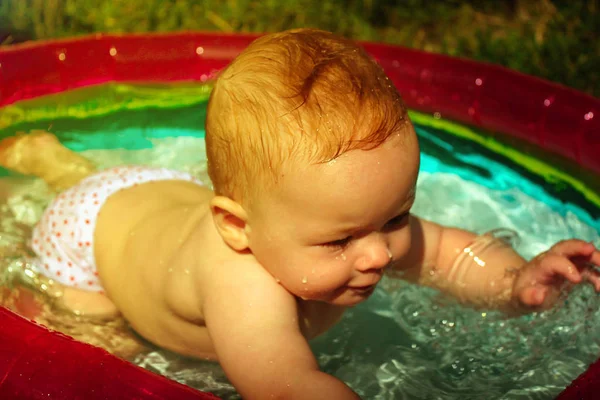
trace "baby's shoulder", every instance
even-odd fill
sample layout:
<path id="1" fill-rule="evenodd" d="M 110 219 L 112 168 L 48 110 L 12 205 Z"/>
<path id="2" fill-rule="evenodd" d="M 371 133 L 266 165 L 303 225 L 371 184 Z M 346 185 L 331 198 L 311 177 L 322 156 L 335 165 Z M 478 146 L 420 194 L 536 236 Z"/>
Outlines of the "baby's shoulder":
<path id="1" fill-rule="evenodd" d="M 227 282 L 229 286 L 237 286 L 252 283 L 253 285 L 268 286 L 276 283 L 274 279 L 255 258 L 252 254 L 240 254 L 232 250 L 225 245 L 204 243 L 205 254 L 200 264 L 199 262 L 200 274 L 204 276 L 207 282 L 212 283 L 221 284 Z"/>
<path id="2" fill-rule="evenodd" d="M 256 259 L 252 254 L 241 254 L 228 249 L 219 249 L 219 246 L 212 246 L 208 252 L 207 256 L 202 262 L 200 274 L 204 280 L 205 293 L 220 294 L 224 293 L 228 295 L 271 296 L 275 299 L 281 296 L 293 299 L 293 295 L 286 291 L 276 280 Z"/>

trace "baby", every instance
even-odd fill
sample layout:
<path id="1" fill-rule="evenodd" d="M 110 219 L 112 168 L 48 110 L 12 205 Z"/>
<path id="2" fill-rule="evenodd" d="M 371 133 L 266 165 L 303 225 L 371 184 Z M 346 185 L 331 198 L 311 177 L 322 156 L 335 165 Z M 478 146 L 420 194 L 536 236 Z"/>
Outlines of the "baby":
<path id="1" fill-rule="evenodd" d="M 562 241 L 527 263 L 500 238 L 442 226 L 410 215 L 419 167 L 419 143 L 399 94 L 379 65 L 354 43 L 326 32 L 304 29 L 262 36 L 241 53 L 217 78 L 208 106 L 206 132 L 208 167 L 214 190 L 186 174 L 159 168 L 120 167 L 93 174 L 56 197 L 36 227 L 31 241 L 42 272 L 65 286 L 65 305 L 88 312 L 120 311 L 138 333 L 157 345 L 185 355 L 218 359 L 234 387 L 245 398 L 357 399 L 357 395 L 337 378 L 321 372 L 307 342 L 336 324 L 346 309 L 367 300 L 386 271 L 401 272 L 402 278 L 435 287 L 475 306 L 500 308 L 508 311 L 533 310 L 548 306 L 563 283 L 588 281 L 600 290 L 600 277 L 586 264 L 600 264 L 600 253 L 589 243 L 579 240 Z M 42 135 L 28 158 L 61 146 L 56 140 Z M 10 149 L 4 149 L 2 157 L 6 165 Z"/>

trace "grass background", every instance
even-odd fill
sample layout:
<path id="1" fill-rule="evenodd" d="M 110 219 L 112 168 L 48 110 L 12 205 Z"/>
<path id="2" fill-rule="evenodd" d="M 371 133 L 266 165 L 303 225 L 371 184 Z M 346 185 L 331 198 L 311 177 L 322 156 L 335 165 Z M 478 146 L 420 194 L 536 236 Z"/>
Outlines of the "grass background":
<path id="1" fill-rule="evenodd" d="M 600 98 L 600 0 L 483 0 L 479 1 L 373 0 L 0 0 L 0 44 L 7 45 L 29 40 L 57 38 L 100 32 L 116 33 L 191 30 L 238 32 L 271 32 L 296 27 L 315 27 L 331 31 L 356 39 L 386 42 L 424 50 L 491 62 L 575 88 Z"/>

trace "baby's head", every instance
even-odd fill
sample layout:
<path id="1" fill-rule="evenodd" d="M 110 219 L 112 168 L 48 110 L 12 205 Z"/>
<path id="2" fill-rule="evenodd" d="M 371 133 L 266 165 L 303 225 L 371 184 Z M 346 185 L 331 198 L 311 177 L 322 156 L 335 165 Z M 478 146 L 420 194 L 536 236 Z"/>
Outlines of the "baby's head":
<path id="1" fill-rule="evenodd" d="M 405 108 L 397 91 L 380 66 L 360 47 L 353 42 L 323 31 L 307 29 L 299 29 L 264 36 L 256 40 L 235 59 L 220 75 L 215 84 L 209 103 L 206 124 L 206 141 L 208 157 L 208 169 L 216 194 L 225 196 L 247 206 L 261 194 L 278 185 L 282 172 L 291 165 L 308 165 L 328 162 L 353 149 L 368 149 L 377 147 L 408 122 Z"/>
<path id="2" fill-rule="evenodd" d="M 296 30 L 262 37 L 250 45 L 218 78 L 208 106 L 206 140 L 210 175 L 216 194 L 210 205 L 217 230 L 229 247 L 240 253 L 250 253 L 287 291 L 299 297 L 342 305 L 353 305 L 369 296 L 387 265 L 405 255 L 410 245 L 409 210 L 412 204 L 419 162 L 418 144 L 399 94 L 379 66 L 356 44 L 326 32 L 311 30 Z"/>

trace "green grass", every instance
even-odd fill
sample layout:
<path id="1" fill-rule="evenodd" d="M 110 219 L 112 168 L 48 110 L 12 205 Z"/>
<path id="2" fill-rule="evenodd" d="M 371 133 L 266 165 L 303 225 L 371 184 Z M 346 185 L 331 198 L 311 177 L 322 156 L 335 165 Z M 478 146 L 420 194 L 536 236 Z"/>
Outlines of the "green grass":
<path id="1" fill-rule="evenodd" d="M 379 0 L 74 0 L 0 0 L 0 34 L 6 45 L 27 40 L 67 37 L 98 32 L 114 33 L 195 30 L 235 32 L 270 32 L 296 27 L 314 27 L 328 30 L 356 39 L 379 41 L 491 62 L 566 85 L 600 97 L 600 43 L 598 39 L 600 28 L 600 0 L 561 1 L 557 0 L 491 0 L 473 1 Z"/>

